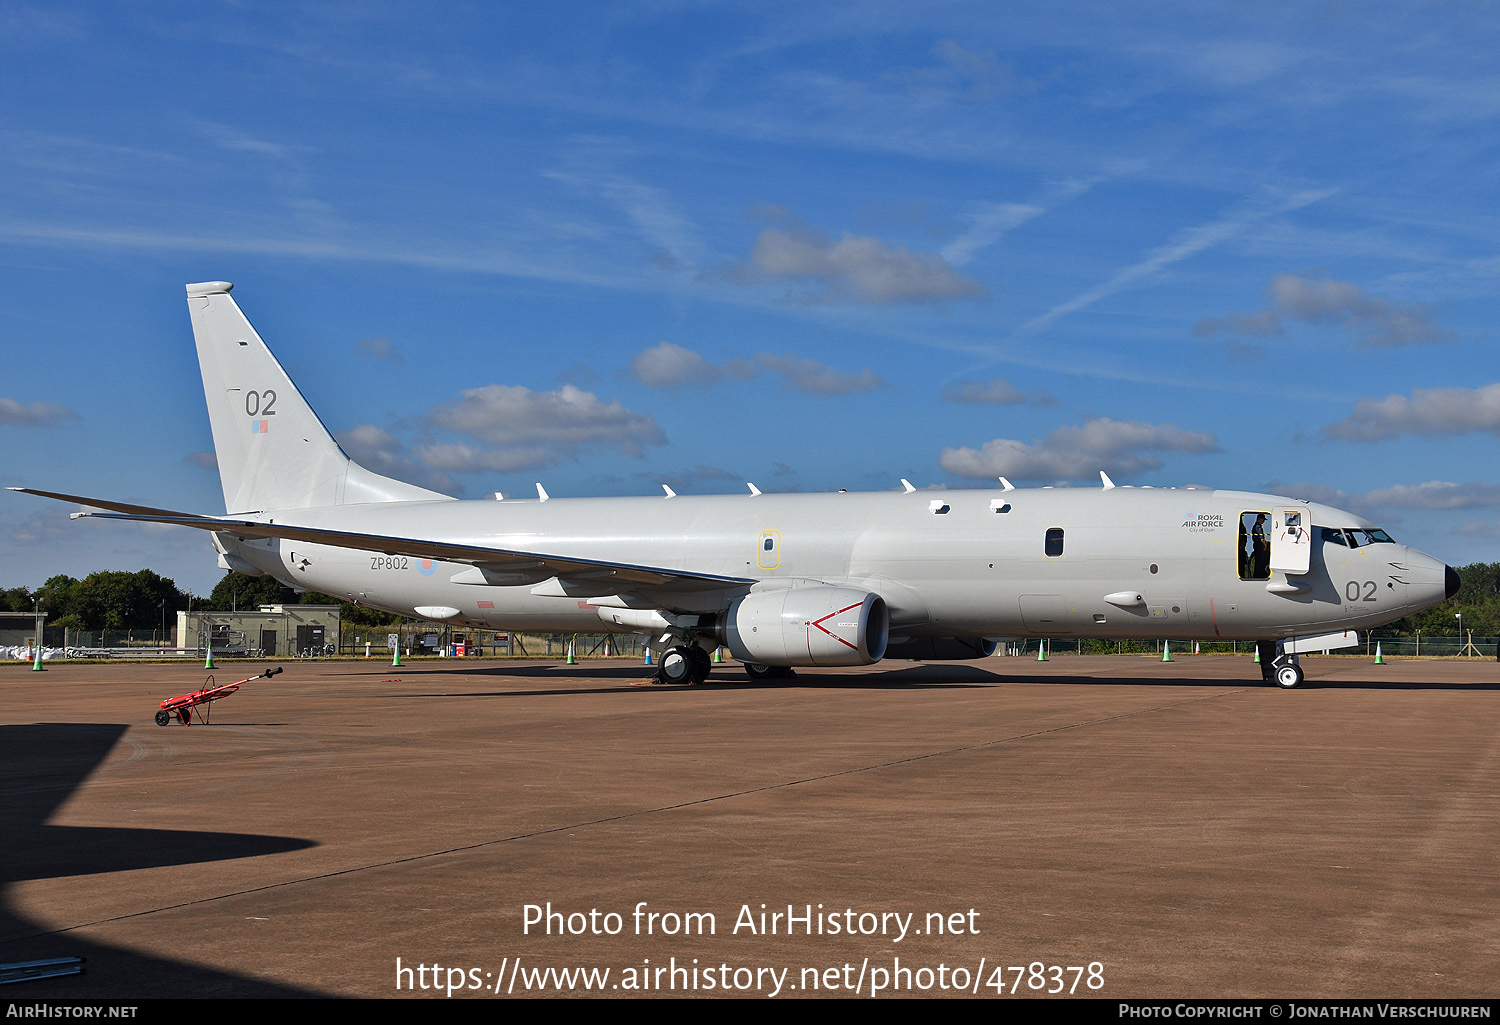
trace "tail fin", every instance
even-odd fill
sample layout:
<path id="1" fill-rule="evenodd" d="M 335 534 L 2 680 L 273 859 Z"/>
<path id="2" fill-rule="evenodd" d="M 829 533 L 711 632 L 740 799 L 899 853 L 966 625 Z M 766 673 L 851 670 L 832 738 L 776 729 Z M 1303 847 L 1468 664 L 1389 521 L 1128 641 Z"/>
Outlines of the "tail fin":
<path id="1" fill-rule="evenodd" d="M 227 513 L 376 502 L 443 499 L 447 496 L 377 474 L 348 459 L 228 293 L 233 286 L 225 281 L 186 285 L 189 307 L 210 419 Z"/>

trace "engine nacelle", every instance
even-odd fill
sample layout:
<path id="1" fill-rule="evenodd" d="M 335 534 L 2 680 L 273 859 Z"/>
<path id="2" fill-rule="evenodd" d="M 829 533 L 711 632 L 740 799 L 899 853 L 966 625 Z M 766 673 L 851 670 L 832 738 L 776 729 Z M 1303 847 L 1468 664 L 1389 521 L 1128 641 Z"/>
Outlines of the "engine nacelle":
<path id="1" fill-rule="evenodd" d="M 856 589 L 827 586 L 807 586 L 752 593 L 734 602 L 723 619 L 722 640 L 733 656 L 741 661 L 776 666 L 848 666 L 873 664 L 884 656 L 888 638 L 889 612 L 881 596 Z"/>
<path id="2" fill-rule="evenodd" d="M 922 637 L 888 644 L 885 654 L 886 658 L 931 661 L 966 660 L 985 658 L 993 655 L 998 646 L 996 641 L 981 637 Z"/>

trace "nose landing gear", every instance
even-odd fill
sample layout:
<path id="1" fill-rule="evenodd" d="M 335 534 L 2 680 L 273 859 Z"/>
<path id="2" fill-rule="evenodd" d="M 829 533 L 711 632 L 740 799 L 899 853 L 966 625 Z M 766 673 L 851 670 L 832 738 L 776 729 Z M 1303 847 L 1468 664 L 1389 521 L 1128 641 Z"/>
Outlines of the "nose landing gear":
<path id="1" fill-rule="evenodd" d="M 1277 653 L 1277 642 L 1272 640 L 1257 641 L 1257 652 L 1263 679 L 1284 689 L 1294 689 L 1304 682 L 1304 673 L 1294 653 Z"/>

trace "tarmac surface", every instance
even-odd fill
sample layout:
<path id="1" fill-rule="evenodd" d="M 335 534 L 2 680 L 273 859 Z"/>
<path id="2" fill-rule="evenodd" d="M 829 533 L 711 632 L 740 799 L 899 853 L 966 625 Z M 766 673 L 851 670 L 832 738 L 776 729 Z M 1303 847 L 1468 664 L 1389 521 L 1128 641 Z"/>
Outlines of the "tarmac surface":
<path id="1" fill-rule="evenodd" d="M 1262 685 L 1248 657 L 1055 657 L 1046 664 L 1016 657 L 955 664 L 888 663 L 866 670 L 803 670 L 795 680 L 751 683 L 731 664 L 697 689 L 639 685 L 648 671 L 633 662 L 430 661 L 394 668 L 379 662 L 297 662 L 213 706 L 211 725 L 152 724 L 159 701 L 202 685 L 200 666 L 49 664 L 46 674 L 0 666 L 0 962 L 83 955 L 86 975 L 5 986 L 7 999 L 190 996 L 435 996 L 552 995 L 870 995 L 1033 995 L 1058 986 L 1092 997 L 1492 997 L 1500 994 L 1500 666 L 1491 661 L 1307 658 L 1308 684 L 1293 692 Z M 220 684 L 262 671 L 257 663 L 215 669 Z M 543 973 L 592 969 L 590 978 Z"/>

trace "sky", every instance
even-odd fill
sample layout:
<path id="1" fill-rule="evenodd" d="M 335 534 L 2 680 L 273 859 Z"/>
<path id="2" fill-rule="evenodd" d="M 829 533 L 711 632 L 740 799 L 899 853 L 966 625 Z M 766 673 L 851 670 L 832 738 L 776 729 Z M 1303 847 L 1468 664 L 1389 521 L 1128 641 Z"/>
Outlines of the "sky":
<path id="1" fill-rule="evenodd" d="M 9 3 L 0 12 L 0 482 L 198 512 L 224 512 L 182 285 L 228 279 L 237 301 L 349 454 L 374 469 L 461 497 L 534 494 L 539 480 L 553 497 L 761 491 L 987 487 L 1003 474 L 1018 486 L 1128 484 L 1261 490 L 1345 507 L 1450 564 L 1500 560 L 1500 372 L 1494 349 L 1500 258 L 1500 9 L 1485 3 L 612 3 Z M 222 573 L 201 531 L 68 519 L 69 505 L 0 492 L 0 586 L 37 586 L 53 574 L 150 568 L 203 595 Z"/>

